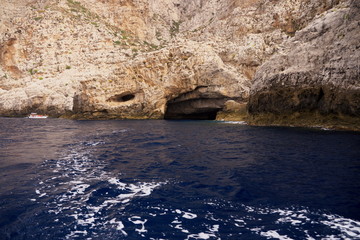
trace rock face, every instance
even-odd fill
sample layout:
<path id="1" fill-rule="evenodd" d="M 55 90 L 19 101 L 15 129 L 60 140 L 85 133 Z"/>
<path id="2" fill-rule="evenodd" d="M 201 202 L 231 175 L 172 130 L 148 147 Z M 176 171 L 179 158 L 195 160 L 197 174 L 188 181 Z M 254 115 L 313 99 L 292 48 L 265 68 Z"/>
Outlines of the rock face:
<path id="1" fill-rule="evenodd" d="M 56 117 L 63 116 L 75 118 L 119 118 L 214 119 L 219 111 L 244 113 L 244 105 L 249 99 L 250 88 L 257 68 L 272 56 L 280 52 L 291 54 L 290 50 L 283 50 L 283 42 L 303 42 L 309 45 L 317 41 L 309 38 L 321 38 L 320 32 L 327 35 L 328 28 L 343 28 L 342 45 L 345 49 L 351 41 L 351 27 L 336 22 L 336 27 L 324 24 L 318 15 L 328 10 L 325 18 L 332 20 L 338 12 L 346 12 L 346 0 L 222 0 L 191 0 L 187 1 L 173 0 L 34 0 L 8 0 L 0 2 L 0 116 L 23 116 L 35 111 Z M 257 75 L 250 107 L 252 113 L 261 112 L 261 99 L 262 79 L 277 75 L 279 65 L 290 66 L 295 60 L 289 55 L 271 69 L 271 64 L 265 65 Z M 330 69 L 335 66 L 323 63 L 321 50 L 316 48 L 317 53 L 312 53 L 308 60 L 299 60 L 309 76 L 324 64 Z M 320 93 L 327 97 L 329 89 L 313 80 Z M 293 79 L 301 78 L 298 72 L 283 68 L 280 72 L 288 71 Z M 335 53 L 340 50 L 331 47 L 332 41 L 329 36 L 325 43 Z M 356 16 L 351 12 L 345 21 L 354 23 Z M 332 69 L 329 73 L 320 72 L 331 78 L 336 74 Z M 350 113 L 358 105 L 351 100 Z M 320 34 L 312 33 L 310 22 Z M 314 95 L 309 84 L 309 95 Z M 307 67 L 309 63 L 315 64 L 313 68 Z M 262 76 L 260 72 L 270 72 Z M 343 64 L 348 66 L 344 57 Z M 269 85 L 265 80 L 263 86 Z"/>
<path id="2" fill-rule="evenodd" d="M 227 99 L 236 99 L 243 101 L 248 98 L 249 86 L 242 76 L 223 63 L 219 57 L 210 46 L 189 42 L 176 46 L 145 54 L 128 63 L 119 64 L 111 78 L 83 81 L 81 89 L 75 97 L 74 106 L 74 112 L 88 116 L 114 118 L 118 117 L 125 118 L 164 118 L 168 105 L 170 111 L 165 118 L 178 118 L 181 114 L 185 119 L 187 115 L 192 115 L 196 118 L 197 113 L 215 112 L 221 109 Z M 181 103 L 187 105 L 179 108 L 174 105 Z"/>
<path id="3" fill-rule="evenodd" d="M 317 114 L 322 117 L 332 115 L 340 117 L 348 116 L 356 118 L 360 117 L 360 22 L 360 14 L 359 1 L 352 1 L 351 3 L 341 4 L 320 16 L 316 17 L 313 22 L 303 29 L 297 32 L 294 37 L 287 41 L 283 50 L 274 56 L 258 69 L 251 90 L 248 109 L 251 114 L 264 114 L 268 113 L 278 115 L 296 115 L 300 118 L 302 114 Z"/>

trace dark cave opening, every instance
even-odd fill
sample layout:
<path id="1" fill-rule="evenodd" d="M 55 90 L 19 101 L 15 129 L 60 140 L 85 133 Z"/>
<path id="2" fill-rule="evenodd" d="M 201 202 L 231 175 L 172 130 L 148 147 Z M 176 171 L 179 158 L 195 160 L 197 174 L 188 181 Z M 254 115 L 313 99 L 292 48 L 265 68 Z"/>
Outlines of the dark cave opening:
<path id="1" fill-rule="evenodd" d="M 125 102 L 125 101 L 129 101 L 135 98 L 135 95 L 131 94 L 128 94 L 123 96 L 122 95 L 121 100 Z"/>
<path id="2" fill-rule="evenodd" d="M 166 111 L 163 119 L 170 120 L 215 120 L 218 112 L 222 109 L 222 106 L 224 101 L 219 99 L 194 99 L 178 102 L 168 102 Z"/>
<path id="3" fill-rule="evenodd" d="M 170 113 L 166 112 L 164 118 L 166 120 L 215 120 L 217 115 L 218 110 L 212 110 L 214 111 L 208 110 L 210 111 L 198 113 L 184 114 L 168 114 Z"/>
<path id="4" fill-rule="evenodd" d="M 135 98 L 135 95 L 133 94 L 118 94 L 120 95 L 115 95 L 108 99 L 107 101 L 110 102 L 126 102 L 131 100 Z"/>

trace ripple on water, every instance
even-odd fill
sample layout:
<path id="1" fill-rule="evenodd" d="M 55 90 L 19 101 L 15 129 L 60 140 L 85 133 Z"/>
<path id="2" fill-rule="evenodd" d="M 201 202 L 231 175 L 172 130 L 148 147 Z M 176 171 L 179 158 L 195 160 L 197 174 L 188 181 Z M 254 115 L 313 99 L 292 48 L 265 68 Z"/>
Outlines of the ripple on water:
<path id="1" fill-rule="evenodd" d="M 105 239 L 110 236 L 115 239 L 129 238 L 134 239 L 142 237 L 148 239 L 280 239 L 360 239 L 360 222 L 320 211 L 316 212 L 304 207 L 277 208 L 269 207 L 258 207 L 217 199 L 196 198 L 184 199 L 188 202 L 168 202 L 166 197 L 154 193 L 156 189 L 161 191 L 165 185 L 167 189 L 178 186 L 186 187 L 186 182 L 166 180 L 160 181 L 141 181 L 129 178 L 124 179 L 122 175 L 111 172 L 107 163 L 94 155 L 93 150 L 107 144 L 106 139 L 98 137 L 97 141 L 89 141 L 77 144 L 68 145 L 68 150 L 61 158 L 44 162 L 44 175 L 40 176 L 35 192 L 38 197 L 31 200 L 42 204 L 49 215 L 48 221 L 54 221 L 54 226 L 64 232 L 65 239 Z M 206 166 L 198 166 L 192 164 L 192 171 L 202 172 L 207 170 Z M 174 161 L 168 165 L 180 165 L 184 162 Z M 113 135 L 126 133 L 126 131 L 113 131 Z"/>
<path id="2" fill-rule="evenodd" d="M 88 142 L 77 145 L 72 145 L 70 151 L 61 158 L 57 160 L 52 160 L 44 163 L 44 168 L 51 170 L 48 178 L 40 180 L 36 189 L 37 199 L 30 200 L 44 203 L 47 209 L 48 213 L 54 215 L 54 221 L 63 223 L 70 230 L 64 238 L 69 239 L 80 238 L 101 232 L 104 228 L 116 228 L 122 235 L 127 236 L 123 222 L 117 218 L 122 215 L 120 211 L 126 207 L 133 198 L 149 196 L 154 189 L 166 183 L 166 182 L 131 182 L 123 182 L 118 178 L 105 170 L 105 164 L 98 160 L 93 158 L 91 152 L 92 147 L 104 144 L 103 140 L 98 142 Z M 135 225 L 142 224 L 140 228 L 135 230 L 141 235 L 146 232 L 145 227 L 146 220 L 136 219 L 136 217 L 132 217 L 128 220 Z"/>

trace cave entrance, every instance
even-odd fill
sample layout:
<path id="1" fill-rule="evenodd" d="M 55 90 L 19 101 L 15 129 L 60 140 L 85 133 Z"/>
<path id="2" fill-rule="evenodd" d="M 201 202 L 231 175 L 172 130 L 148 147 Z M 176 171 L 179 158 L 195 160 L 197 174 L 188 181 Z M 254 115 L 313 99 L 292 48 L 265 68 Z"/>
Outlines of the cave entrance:
<path id="1" fill-rule="evenodd" d="M 186 92 L 167 102 L 166 110 L 164 115 L 164 119 L 171 120 L 179 120 L 183 119 L 198 120 L 215 120 L 218 112 L 224 108 L 225 102 L 230 99 L 218 91 L 218 87 L 214 86 L 197 86 L 193 91 Z"/>
<path id="2" fill-rule="evenodd" d="M 121 94 L 115 95 L 111 97 L 108 100 L 107 98 L 107 102 L 113 102 L 117 103 L 126 102 L 134 99 L 135 97 L 135 95 L 131 93 L 125 93 Z"/>
<path id="3" fill-rule="evenodd" d="M 166 111 L 163 119 L 170 120 L 215 120 L 217 115 L 218 111 L 222 110 L 224 102 L 224 99 L 190 99 L 192 100 L 180 101 L 181 102 L 172 101 L 168 102 Z"/>

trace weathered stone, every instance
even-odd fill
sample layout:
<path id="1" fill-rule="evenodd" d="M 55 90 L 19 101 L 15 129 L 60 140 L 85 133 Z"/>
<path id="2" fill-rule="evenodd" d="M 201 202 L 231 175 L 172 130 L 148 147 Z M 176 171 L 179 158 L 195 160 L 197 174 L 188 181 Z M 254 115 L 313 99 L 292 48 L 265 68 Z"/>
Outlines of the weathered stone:
<path id="1" fill-rule="evenodd" d="M 197 0 L 184 1 L 174 0 L 76 0 L 32 0 L 9 0 L 0 2 L 0 116 L 26 115 L 31 111 L 52 115 L 79 118 L 135 118 L 196 117 L 202 115 L 211 118 L 226 105 L 226 101 L 231 100 L 241 103 L 247 101 L 253 77 L 258 67 L 273 54 L 282 51 L 283 42 L 295 34 L 295 40 L 302 37 L 296 32 L 305 27 L 318 14 L 339 4 L 340 0 L 279 0 L 275 1 L 261 0 L 211 0 L 207 1 Z"/>
<path id="2" fill-rule="evenodd" d="M 223 108 L 226 99 L 248 99 L 249 85 L 241 76 L 225 65 L 210 46 L 200 45 L 195 42 L 190 42 L 173 47 L 165 48 L 155 52 L 140 55 L 134 61 L 120 65 L 112 78 L 107 80 L 101 79 L 82 82 L 82 89 L 78 92 L 74 102 L 74 109 L 76 113 L 96 111 L 104 111 L 114 117 L 125 118 L 129 117 L 133 118 L 146 116 L 160 118 L 171 118 L 176 111 L 183 116 L 196 114 L 198 112 L 204 113 L 209 111 L 214 113 Z M 176 103 L 178 103 L 177 110 L 173 110 Z"/>
<path id="3" fill-rule="evenodd" d="M 296 33 L 294 38 L 288 40 L 282 53 L 275 55 L 258 69 L 251 91 L 248 109 L 251 114 L 274 114 L 279 116 L 314 112 L 326 117 L 326 115 L 343 115 L 356 118 L 360 117 L 360 33 L 359 29 L 360 11 L 353 0 L 352 3 L 347 3 L 330 10 L 318 17 L 304 29 Z"/>

